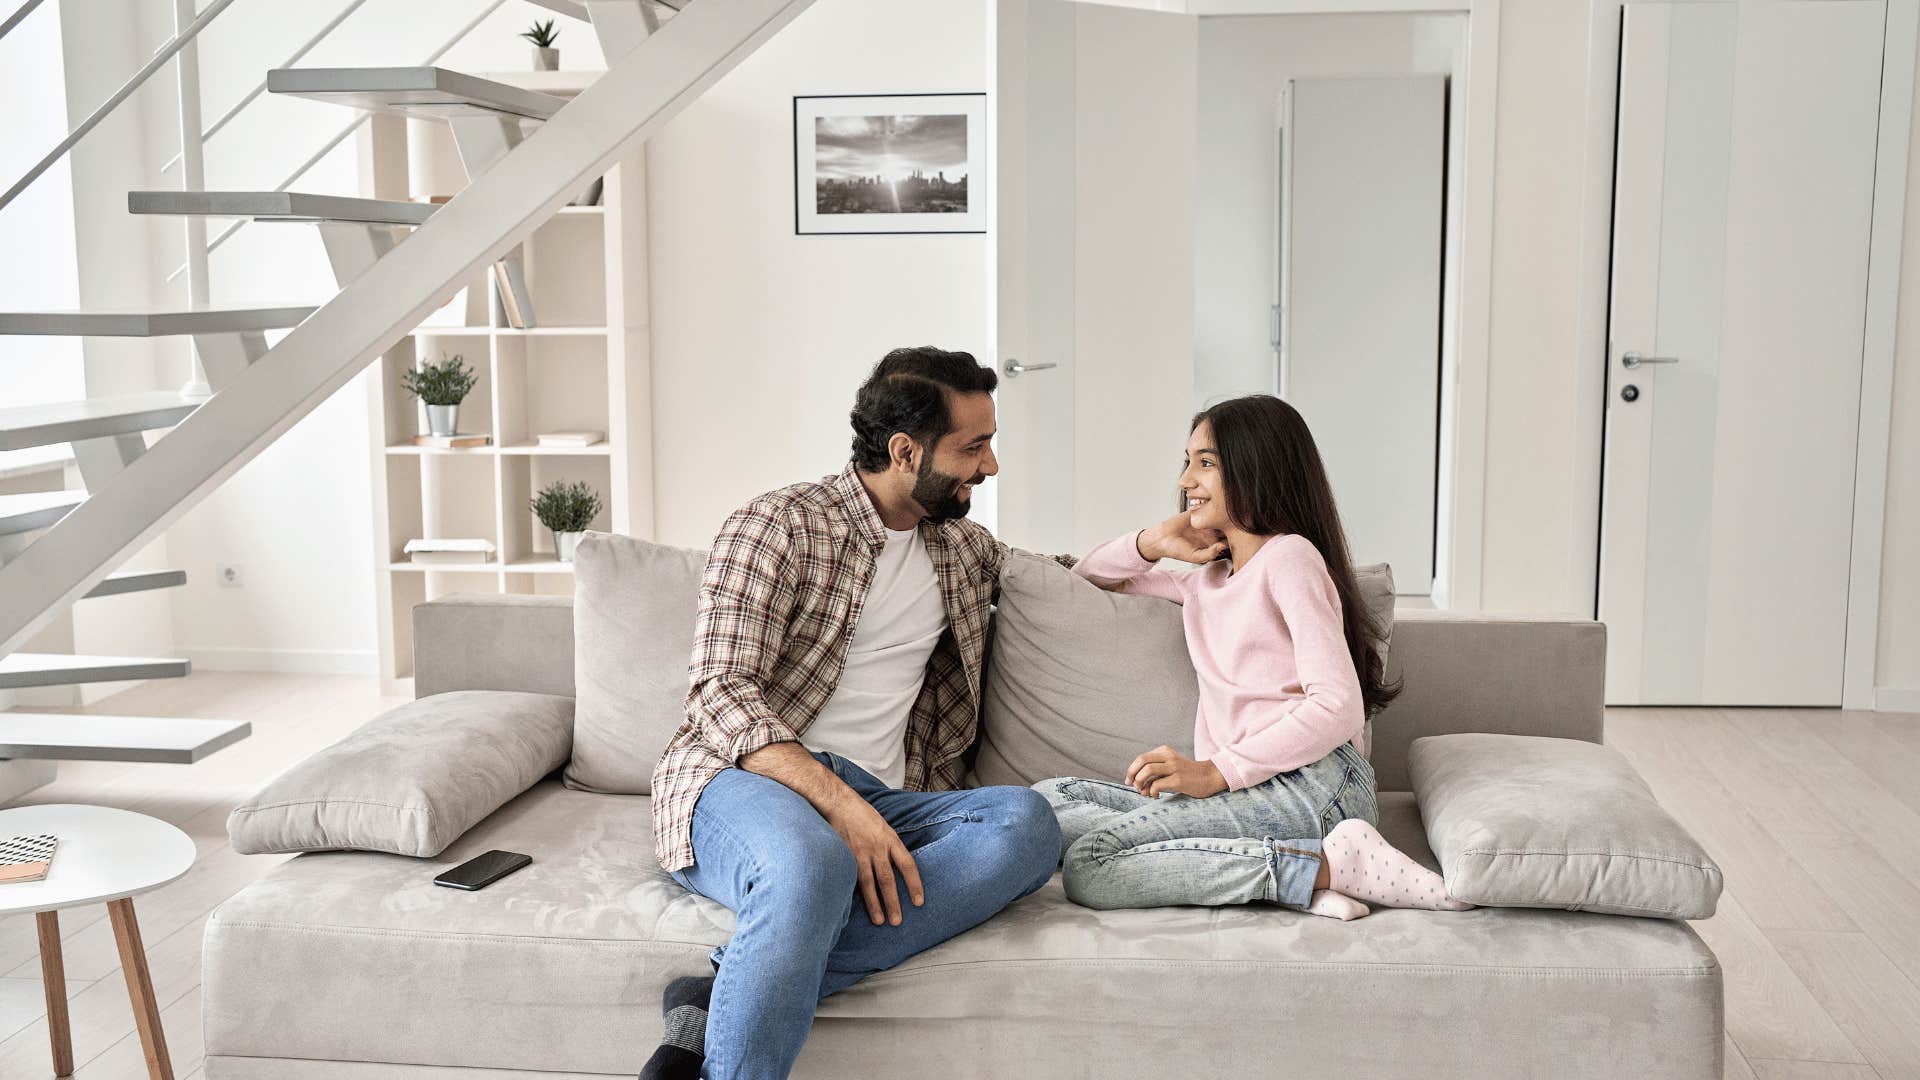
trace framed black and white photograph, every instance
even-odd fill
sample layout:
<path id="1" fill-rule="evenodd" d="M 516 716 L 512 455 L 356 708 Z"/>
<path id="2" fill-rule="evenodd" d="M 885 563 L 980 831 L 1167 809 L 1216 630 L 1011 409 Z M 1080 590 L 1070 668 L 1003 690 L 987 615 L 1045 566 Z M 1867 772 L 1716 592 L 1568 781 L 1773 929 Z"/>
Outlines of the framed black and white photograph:
<path id="1" fill-rule="evenodd" d="M 796 233 L 805 234 L 985 233 L 987 188 L 985 93 L 889 95 L 797 96 L 794 101 Z"/>

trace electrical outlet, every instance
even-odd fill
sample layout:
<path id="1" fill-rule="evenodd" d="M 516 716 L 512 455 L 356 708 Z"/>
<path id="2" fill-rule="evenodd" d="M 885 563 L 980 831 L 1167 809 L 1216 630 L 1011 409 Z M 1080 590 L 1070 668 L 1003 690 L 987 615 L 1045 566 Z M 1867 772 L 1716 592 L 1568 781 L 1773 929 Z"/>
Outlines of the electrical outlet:
<path id="1" fill-rule="evenodd" d="M 230 565 L 218 568 L 217 575 L 219 583 L 222 587 L 235 588 L 241 587 L 243 583 L 239 567 Z"/>

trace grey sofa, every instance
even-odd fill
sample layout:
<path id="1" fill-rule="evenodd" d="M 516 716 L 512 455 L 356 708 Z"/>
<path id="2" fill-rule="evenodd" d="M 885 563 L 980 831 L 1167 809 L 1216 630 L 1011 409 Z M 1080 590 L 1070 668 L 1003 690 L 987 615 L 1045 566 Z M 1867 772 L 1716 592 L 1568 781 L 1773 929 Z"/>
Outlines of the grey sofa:
<path id="1" fill-rule="evenodd" d="M 1127 1074 L 1458 1078 L 1720 1077 L 1723 1040 L 1722 974 L 1713 954 L 1685 922 L 1552 910 L 1483 908 L 1461 913 L 1384 910 L 1349 924 L 1266 906 L 1097 912 L 1070 904 L 1057 880 L 980 927 L 825 1001 L 795 1075 L 810 1077 L 1109 1077 Z M 652 860 L 648 798 L 574 792 L 549 775 L 431 860 L 358 852 L 301 854 L 221 905 L 208 922 L 204 947 L 205 1070 L 210 1080 L 498 1080 L 633 1075 L 659 1037 L 659 992 L 673 976 L 707 971 L 707 952 L 731 933 L 731 912 L 674 884 Z M 1434 866 L 1407 779 L 1408 745 L 1418 736 L 1470 730 L 1600 740 L 1604 629 L 1588 621 L 1467 619 L 1404 611 L 1394 633 L 1390 664 L 1407 689 L 1374 725 L 1383 833 Z M 572 609 L 566 597 L 453 596 L 415 608 L 417 691 L 516 690 L 572 695 Z M 495 847 L 532 853 L 534 865 L 481 893 L 462 893 L 429 884 L 440 870 Z"/>

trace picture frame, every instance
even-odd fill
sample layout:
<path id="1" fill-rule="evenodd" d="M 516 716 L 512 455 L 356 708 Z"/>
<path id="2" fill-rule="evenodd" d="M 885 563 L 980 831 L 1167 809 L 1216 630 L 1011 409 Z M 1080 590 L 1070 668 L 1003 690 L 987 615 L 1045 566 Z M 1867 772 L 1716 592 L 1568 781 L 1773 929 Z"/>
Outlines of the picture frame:
<path id="1" fill-rule="evenodd" d="M 985 92 L 795 96 L 793 137 L 796 235 L 985 234 L 990 183 Z"/>

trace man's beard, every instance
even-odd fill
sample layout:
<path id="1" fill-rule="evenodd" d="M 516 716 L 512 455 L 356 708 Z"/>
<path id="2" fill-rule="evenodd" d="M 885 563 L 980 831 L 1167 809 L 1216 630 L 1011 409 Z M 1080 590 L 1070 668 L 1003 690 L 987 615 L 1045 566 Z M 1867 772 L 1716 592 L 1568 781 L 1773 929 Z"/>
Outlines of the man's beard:
<path id="1" fill-rule="evenodd" d="M 936 524 L 966 516 L 970 509 L 970 500 L 957 497 L 958 489 L 967 481 L 937 471 L 933 468 L 931 455 L 924 457 L 911 496 L 927 512 L 927 519 Z"/>

